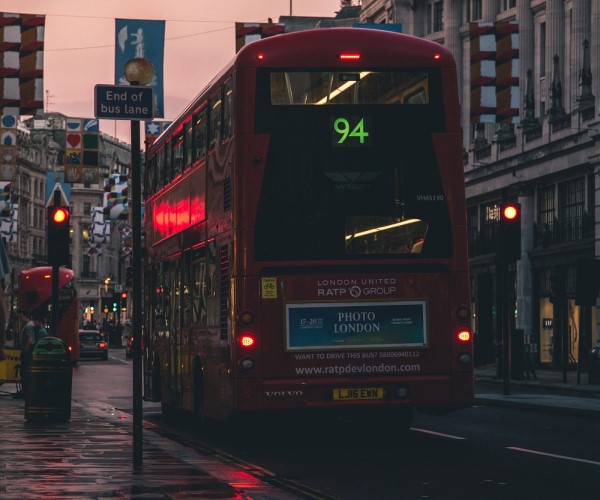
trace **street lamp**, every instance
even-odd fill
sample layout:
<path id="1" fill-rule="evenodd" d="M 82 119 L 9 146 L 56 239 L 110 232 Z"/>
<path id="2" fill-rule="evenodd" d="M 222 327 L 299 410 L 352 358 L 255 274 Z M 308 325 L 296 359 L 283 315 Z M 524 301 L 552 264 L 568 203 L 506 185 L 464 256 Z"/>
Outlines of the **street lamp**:
<path id="1" fill-rule="evenodd" d="M 131 120 L 131 214 L 133 262 L 132 316 L 132 330 L 134 339 L 133 350 L 133 456 L 134 466 L 141 466 L 143 461 L 142 440 L 142 368 L 141 335 L 142 331 L 141 318 L 142 301 L 141 296 L 142 274 L 141 249 L 141 166 L 140 143 L 140 125 L 139 120 Z M 132 85 L 146 85 L 152 81 L 154 74 L 154 68 L 151 62 L 143 58 L 134 58 L 126 63 L 124 73 L 126 79 Z"/>

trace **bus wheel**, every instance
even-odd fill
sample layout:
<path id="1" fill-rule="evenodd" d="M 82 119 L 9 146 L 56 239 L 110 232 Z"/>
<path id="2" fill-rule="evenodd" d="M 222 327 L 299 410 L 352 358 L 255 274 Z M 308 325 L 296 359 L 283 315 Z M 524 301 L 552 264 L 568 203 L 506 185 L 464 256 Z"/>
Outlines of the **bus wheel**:
<path id="1" fill-rule="evenodd" d="M 194 413 L 196 418 L 196 422 L 200 424 L 204 422 L 204 388 L 202 371 L 201 364 L 200 360 L 196 359 L 194 363 L 193 377 L 194 389 Z"/>

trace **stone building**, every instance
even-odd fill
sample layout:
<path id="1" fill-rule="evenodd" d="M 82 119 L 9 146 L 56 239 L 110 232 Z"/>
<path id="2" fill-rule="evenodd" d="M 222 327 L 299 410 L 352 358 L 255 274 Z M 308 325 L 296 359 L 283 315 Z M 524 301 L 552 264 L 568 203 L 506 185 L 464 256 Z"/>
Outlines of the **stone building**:
<path id="1" fill-rule="evenodd" d="M 59 113 L 47 113 L 19 122 L 17 136 L 17 176 L 11 184 L 11 203 L 18 205 L 17 235 L 14 242 L 7 242 L 6 247 L 13 269 L 12 281 L 16 292 L 16 279 L 20 271 L 31 267 L 47 265 L 46 212 L 48 189 L 53 190 L 56 185 L 46 186 L 49 181 L 55 184 L 56 178 L 47 174 L 63 172 L 66 147 L 66 133 L 65 122 L 67 117 Z M 101 253 L 92 255 L 86 251 L 91 223 L 91 209 L 103 205 L 104 181 L 108 175 L 116 172 L 127 174 L 131 157 L 130 145 L 100 132 L 98 141 L 99 163 L 97 181 L 89 183 L 74 183 L 69 185 L 70 193 L 69 199 L 71 216 L 70 266 L 74 272 L 80 300 L 80 319 L 92 319 L 92 307 L 97 320 L 107 316 L 100 313 L 101 296 L 112 296 L 116 284 L 124 280 L 127 258 L 122 254 L 121 227 L 129 221 L 116 221 L 112 223 L 110 242 L 103 244 Z M 16 293 L 12 300 L 12 307 L 17 308 Z"/>
<path id="2" fill-rule="evenodd" d="M 513 347 L 529 347 L 539 365 L 557 368 L 584 366 L 589 348 L 600 341 L 595 304 L 588 306 L 590 288 L 593 304 L 598 280 L 594 264 L 600 253 L 600 194 L 598 177 L 600 129 L 596 101 L 600 93 L 600 2 L 593 0 L 362 0 L 360 22 L 377 23 L 401 23 L 404 33 L 426 38 L 446 46 L 452 51 L 459 69 L 459 87 L 462 115 L 465 177 L 468 211 L 469 249 L 477 365 L 496 362 L 503 338 L 500 311 L 510 316 Z M 520 41 L 518 67 L 518 123 L 471 123 L 470 50 L 469 23 L 512 21 L 518 23 Z M 499 220 L 499 209 L 502 201 L 519 201 L 522 207 L 521 260 L 508 268 L 509 295 L 499 293 L 495 247 Z"/>

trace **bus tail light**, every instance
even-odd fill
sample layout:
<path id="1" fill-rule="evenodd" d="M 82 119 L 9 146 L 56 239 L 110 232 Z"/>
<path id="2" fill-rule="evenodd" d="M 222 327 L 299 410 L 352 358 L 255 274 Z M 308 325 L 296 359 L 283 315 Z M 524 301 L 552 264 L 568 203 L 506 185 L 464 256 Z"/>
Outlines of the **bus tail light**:
<path id="1" fill-rule="evenodd" d="M 248 333 L 244 333 L 240 335 L 239 340 L 239 344 L 241 348 L 247 349 L 255 347 L 256 343 L 256 340 L 254 336 Z"/>
<path id="2" fill-rule="evenodd" d="M 352 52 L 349 52 L 345 53 L 340 53 L 338 57 L 339 57 L 339 59 L 343 61 L 346 60 L 360 60 L 361 56 L 361 54 L 360 53 Z"/>
<path id="3" fill-rule="evenodd" d="M 462 329 L 457 332 L 457 340 L 462 343 L 466 343 L 471 341 L 471 333 L 470 331 L 466 329 Z"/>

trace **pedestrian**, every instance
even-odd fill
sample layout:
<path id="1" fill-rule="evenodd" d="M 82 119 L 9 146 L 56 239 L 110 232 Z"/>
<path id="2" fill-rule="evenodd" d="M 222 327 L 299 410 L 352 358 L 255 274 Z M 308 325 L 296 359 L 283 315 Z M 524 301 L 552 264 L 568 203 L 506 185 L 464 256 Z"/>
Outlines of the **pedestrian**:
<path id="1" fill-rule="evenodd" d="M 0 281 L 0 361 L 6 360 L 5 351 L 6 338 L 7 322 L 7 317 L 5 305 L 4 280 Z"/>
<path id="2" fill-rule="evenodd" d="M 42 338 L 47 336 L 48 333 L 45 327 L 45 319 L 40 316 L 35 316 L 33 320 L 35 330 L 35 334 L 34 343 L 38 341 Z"/>
<path id="3" fill-rule="evenodd" d="M 17 399 L 23 399 L 25 391 L 28 386 L 28 380 L 29 362 L 35 341 L 36 329 L 29 312 L 23 309 L 19 310 L 19 318 L 22 324 L 23 324 L 19 338 L 18 345 L 21 350 L 20 357 L 20 365 L 19 370 L 21 381 L 21 389 L 14 393 L 13 397 Z"/>
<path id="4" fill-rule="evenodd" d="M 524 345 L 524 374 L 528 380 L 537 380 L 537 374 L 536 376 L 535 366 L 532 357 L 533 356 L 532 352 L 532 346 L 529 342 Z"/>
<path id="5" fill-rule="evenodd" d="M 11 267 L 4 244 L 4 239 L 0 237 L 0 361 L 5 360 L 5 347 L 7 339 L 8 321 L 8 314 L 9 308 L 7 309 L 5 289 L 7 276 L 10 276 L 11 271 Z"/>

